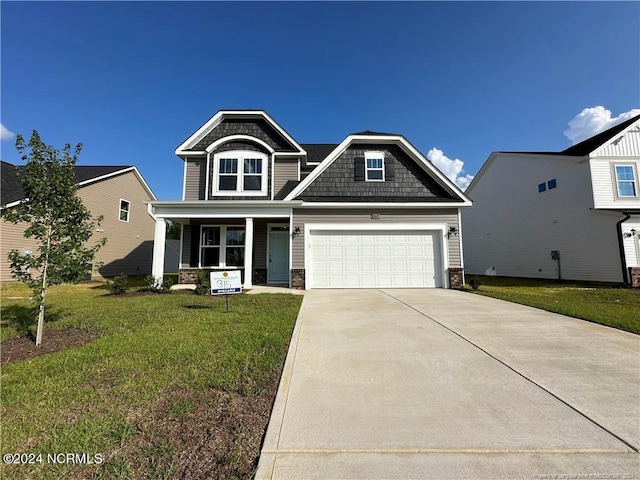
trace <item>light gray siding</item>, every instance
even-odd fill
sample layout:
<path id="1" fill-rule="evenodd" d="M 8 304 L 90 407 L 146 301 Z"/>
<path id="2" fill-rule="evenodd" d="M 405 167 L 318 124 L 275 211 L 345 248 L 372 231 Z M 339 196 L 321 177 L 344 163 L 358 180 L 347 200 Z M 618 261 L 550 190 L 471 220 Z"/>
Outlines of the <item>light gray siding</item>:
<path id="1" fill-rule="evenodd" d="M 273 192 L 277 195 L 287 182 L 298 180 L 299 163 L 299 159 L 284 159 L 276 157 L 274 168 L 274 175 Z"/>
<path id="2" fill-rule="evenodd" d="M 186 201 L 199 200 L 205 200 L 206 176 L 206 159 L 198 159 L 194 160 L 190 159 L 185 161 L 186 163 L 186 169 L 184 195 Z"/>
<path id="3" fill-rule="evenodd" d="M 467 273 L 484 274 L 488 269 L 495 268 L 496 275 L 501 276 L 556 279 L 558 275 L 558 264 L 551 257 L 550 251 L 560 251 L 561 274 L 564 279 L 611 282 L 622 282 L 622 270 L 617 240 L 616 222 L 624 217 L 619 213 L 593 210 L 589 163 L 580 158 L 515 154 L 505 154 L 497 156 L 480 177 L 466 192 L 474 202 L 473 207 L 462 212 L 464 254 Z M 538 193 L 538 184 L 552 180 L 556 179 L 557 187 Z"/>
<path id="4" fill-rule="evenodd" d="M 631 159 L 623 157 L 613 159 L 606 159 L 596 158 L 590 160 L 591 177 L 593 192 L 593 202 L 594 208 L 640 209 L 640 195 L 630 198 L 617 196 L 617 188 L 615 172 L 615 165 L 631 165 L 635 166 L 634 173 L 636 177 L 636 193 L 639 193 L 640 182 L 638 176 L 640 173 L 640 158 L 636 159 Z"/>
<path id="5" fill-rule="evenodd" d="M 303 269 L 305 248 L 304 241 L 304 225 L 308 223 L 329 223 L 351 225 L 360 223 L 369 225 L 375 223 L 383 224 L 396 223 L 419 223 L 444 224 L 459 228 L 458 221 L 458 209 L 387 209 L 381 208 L 361 209 L 306 209 L 294 209 L 293 216 L 293 227 L 300 227 L 300 235 L 295 236 L 292 241 L 292 269 Z M 452 235 L 448 241 L 449 267 L 461 267 L 460 243 L 458 235 Z M 379 219 L 372 219 L 372 214 L 379 214 Z"/>
<path id="6" fill-rule="evenodd" d="M 268 220 L 264 219 L 254 219 L 254 235 L 253 258 L 253 265 L 254 269 L 267 268 L 267 226 Z"/>

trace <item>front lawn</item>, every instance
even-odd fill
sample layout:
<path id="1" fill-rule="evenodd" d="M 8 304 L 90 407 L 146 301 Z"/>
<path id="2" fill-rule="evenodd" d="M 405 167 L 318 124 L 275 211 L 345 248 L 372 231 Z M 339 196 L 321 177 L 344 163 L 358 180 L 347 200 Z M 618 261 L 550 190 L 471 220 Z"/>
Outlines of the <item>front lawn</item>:
<path id="1" fill-rule="evenodd" d="M 598 323 L 634 333 L 640 334 L 640 289 L 611 288 L 563 283 L 547 280 L 483 276 L 478 276 L 481 285 L 475 293 L 522 304 Z M 467 274 L 467 282 L 470 282 L 473 276 Z"/>
<path id="2" fill-rule="evenodd" d="M 41 463 L 2 466 L 1 478 L 88 478 L 101 479 L 150 478 L 252 478 L 289 341 L 302 297 L 290 295 L 231 295 L 229 313 L 225 313 L 224 298 L 181 293 L 110 296 L 102 283 L 52 287 L 49 292 L 43 343 L 88 332 L 85 344 L 8 364 L 3 352 L 1 401 L 2 453 L 42 453 Z M 21 285 L 2 286 L 2 345 L 23 341 L 15 337 L 30 332 L 29 291 Z M 52 463 L 46 454 L 88 454 L 97 464 Z"/>

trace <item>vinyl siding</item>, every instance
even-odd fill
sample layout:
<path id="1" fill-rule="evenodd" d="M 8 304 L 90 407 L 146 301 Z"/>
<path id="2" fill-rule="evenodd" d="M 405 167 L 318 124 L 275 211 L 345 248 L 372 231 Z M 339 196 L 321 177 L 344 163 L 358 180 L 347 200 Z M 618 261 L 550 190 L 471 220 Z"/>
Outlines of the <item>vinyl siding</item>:
<path id="1" fill-rule="evenodd" d="M 192 160 L 190 159 L 186 161 L 186 172 L 185 179 L 184 200 L 188 201 L 197 200 L 205 200 L 206 170 L 206 160 L 202 159 Z"/>
<path id="2" fill-rule="evenodd" d="M 590 163 L 591 177 L 593 193 L 593 208 L 640 209 L 640 167 L 640 160 L 625 159 L 624 156 L 614 159 L 591 158 Z M 637 196 L 633 198 L 625 198 L 617 196 L 617 186 L 614 165 L 635 165 L 636 187 Z"/>
<path id="3" fill-rule="evenodd" d="M 22 253 L 26 250 L 37 251 L 38 244 L 34 240 L 24 238 L 23 234 L 26 224 L 19 224 L 15 225 L 1 220 L 0 262 L 0 282 L 14 281 L 9 266 L 7 256 L 11 250 L 16 249 Z"/>
<path id="4" fill-rule="evenodd" d="M 274 223 L 266 219 L 254 219 L 254 235 L 253 258 L 253 269 L 267 268 L 267 223 Z"/>
<path id="5" fill-rule="evenodd" d="M 369 225 L 373 223 L 385 224 L 394 223 L 423 223 L 444 224 L 458 227 L 458 209 L 437 210 L 433 209 L 374 209 L 370 210 L 348 209 L 338 211 L 334 209 L 306 209 L 294 209 L 293 216 L 293 225 L 300 228 L 300 235 L 295 236 L 292 241 L 292 269 L 304 269 L 304 224 L 309 223 L 342 223 L 349 225 L 360 223 Z M 448 240 L 449 267 L 461 267 L 460 243 L 458 235 L 453 235 Z M 372 213 L 380 214 L 380 218 L 375 220 L 370 219 Z"/>
<path id="6" fill-rule="evenodd" d="M 622 227 L 623 235 L 627 234 L 631 236 L 623 236 L 624 247 L 627 267 L 640 267 L 640 215 L 635 215 L 625 222 Z M 631 231 L 633 228 L 635 231 L 635 237 Z"/>
<path id="7" fill-rule="evenodd" d="M 102 215 L 104 217 L 100 227 L 104 232 L 95 232 L 90 244 L 103 237 L 107 238 L 107 244 L 100 249 L 94 260 L 94 266 L 100 262 L 104 264 L 97 272 L 93 272 L 95 277 L 111 276 L 123 273 L 130 275 L 151 273 L 151 266 L 155 223 L 147 212 L 147 206 L 144 202 L 151 199 L 133 172 L 130 172 L 82 187 L 78 191 L 78 195 L 94 217 Z M 12 280 L 6 258 L 9 251 L 15 248 L 21 251 L 28 249 L 35 250 L 37 246 L 35 242 L 22 238 L 25 225 L 13 225 L 2 222 L 2 238 L 0 250 L 0 273 L 1 281 L 8 281 Z M 119 222 L 119 214 L 120 198 L 130 202 L 129 222 Z"/>
<path id="8" fill-rule="evenodd" d="M 149 274 L 151 270 L 155 222 L 148 213 L 146 202 L 151 199 L 133 172 L 129 172 L 125 174 L 83 187 L 78 192 L 84 203 L 94 216 L 102 215 L 104 217 L 100 228 L 105 231 L 94 233 L 95 238 L 107 237 L 107 243 L 97 254 L 94 263 L 104 263 L 98 270 L 100 276 L 112 276 L 124 273 L 128 275 Z M 130 202 L 129 222 L 119 221 L 119 210 L 120 198 Z"/>
<path id="9" fill-rule="evenodd" d="M 619 213 L 599 212 L 592 209 L 592 199 L 589 163 L 580 159 L 553 157 L 549 158 L 502 154 L 497 157 L 467 193 L 474 202 L 473 207 L 462 212 L 464 252 L 467 273 L 483 274 L 493 267 L 497 276 L 541 278 L 554 279 L 558 277 L 557 262 L 551 259 L 550 251 L 559 250 L 563 279 L 611 282 L 622 282 L 622 274 L 617 241 L 616 222 L 623 217 Z M 538 193 L 537 184 L 556 178 L 557 188 Z"/>
<path id="10" fill-rule="evenodd" d="M 298 169 L 299 159 L 283 159 L 276 157 L 274 172 L 274 178 L 273 191 L 278 199 L 278 194 L 288 181 L 298 181 Z"/>
<path id="11" fill-rule="evenodd" d="M 613 141 L 609 142 L 593 152 L 592 157 L 636 157 L 640 156 L 640 123 L 638 125 L 625 133 L 624 136 L 619 136 L 614 138 Z"/>

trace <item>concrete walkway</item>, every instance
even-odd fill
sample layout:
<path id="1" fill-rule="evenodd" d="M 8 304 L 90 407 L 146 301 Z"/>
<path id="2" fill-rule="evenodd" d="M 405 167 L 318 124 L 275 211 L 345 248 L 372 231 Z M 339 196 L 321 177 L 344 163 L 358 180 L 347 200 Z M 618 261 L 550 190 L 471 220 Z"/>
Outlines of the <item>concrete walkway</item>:
<path id="1" fill-rule="evenodd" d="M 452 290 L 389 290 L 321 290 L 307 292 L 299 315 L 258 466 L 256 479 L 475 479 L 640 478 L 640 349 L 639 336 L 522 306 Z"/>

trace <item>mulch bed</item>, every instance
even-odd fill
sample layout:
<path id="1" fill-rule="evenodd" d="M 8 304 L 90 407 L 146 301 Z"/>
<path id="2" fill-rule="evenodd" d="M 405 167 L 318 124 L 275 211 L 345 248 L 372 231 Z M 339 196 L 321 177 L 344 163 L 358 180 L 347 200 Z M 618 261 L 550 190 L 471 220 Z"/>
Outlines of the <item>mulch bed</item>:
<path id="1" fill-rule="evenodd" d="M 4 364 L 32 358 L 66 349 L 83 345 L 100 337 L 100 330 L 89 328 L 70 328 L 66 329 L 45 329 L 41 346 L 35 347 L 35 339 L 24 337 L 6 339 L 0 343 L 0 364 Z"/>

